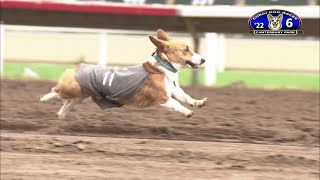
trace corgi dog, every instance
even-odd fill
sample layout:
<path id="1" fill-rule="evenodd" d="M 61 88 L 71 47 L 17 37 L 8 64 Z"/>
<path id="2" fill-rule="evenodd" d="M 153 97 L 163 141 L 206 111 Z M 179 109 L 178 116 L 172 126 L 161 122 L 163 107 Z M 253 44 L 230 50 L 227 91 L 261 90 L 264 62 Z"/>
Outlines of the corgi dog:
<path id="1" fill-rule="evenodd" d="M 269 26 L 268 24 L 269 29 L 273 30 L 277 30 L 281 29 L 282 25 L 282 22 L 283 16 L 284 15 L 280 14 L 276 17 L 275 17 L 270 14 L 267 15 L 267 16 L 269 24 Z"/>
<path id="2" fill-rule="evenodd" d="M 92 100 L 98 104 L 102 109 L 127 105 L 142 108 L 158 105 L 177 112 L 189 118 L 194 114 L 191 110 L 179 103 L 182 102 L 194 107 L 201 107 L 206 105 L 208 99 L 206 98 L 199 100 L 194 99 L 184 92 L 179 85 L 178 78 L 178 70 L 187 66 L 196 70 L 206 60 L 198 54 L 192 51 L 191 47 L 185 42 L 171 39 L 165 31 L 158 29 L 155 36 L 149 36 L 150 41 L 157 47 L 152 56 L 143 64 L 127 68 L 108 68 L 97 65 L 93 65 L 83 64 L 79 65 L 77 69 L 67 69 L 60 78 L 55 86 L 49 93 L 40 97 L 40 102 L 45 102 L 51 99 L 58 98 L 63 100 L 63 105 L 57 113 L 59 118 L 64 118 L 71 109 L 86 98 L 91 96 Z"/>

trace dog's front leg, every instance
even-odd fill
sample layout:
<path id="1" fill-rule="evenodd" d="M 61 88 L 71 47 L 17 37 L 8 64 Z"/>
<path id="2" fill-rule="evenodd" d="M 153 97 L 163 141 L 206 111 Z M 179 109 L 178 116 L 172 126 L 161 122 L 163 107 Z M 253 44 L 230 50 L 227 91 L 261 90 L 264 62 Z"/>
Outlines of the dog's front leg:
<path id="1" fill-rule="evenodd" d="M 160 105 L 162 106 L 170 109 L 181 113 L 186 117 L 188 118 L 192 116 L 193 114 L 193 112 L 182 105 L 176 100 L 172 98 L 168 98 L 170 99 L 165 103 Z"/>
<path id="2" fill-rule="evenodd" d="M 208 99 L 206 98 L 204 98 L 200 100 L 196 100 L 192 98 L 187 94 L 179 87 L 179 86 L 175 88 L 173 92 L 173 97 L 178 100 L 182 102 L 186 102 L 187 103 L 191 106 L 201 107 L 206 105 Z"/>

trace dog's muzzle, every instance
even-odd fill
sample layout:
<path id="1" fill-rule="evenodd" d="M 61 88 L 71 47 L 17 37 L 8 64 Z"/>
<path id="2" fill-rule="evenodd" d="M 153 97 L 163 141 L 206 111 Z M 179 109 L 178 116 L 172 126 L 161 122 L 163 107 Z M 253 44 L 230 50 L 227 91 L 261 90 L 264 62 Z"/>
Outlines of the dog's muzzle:
<path id="1" fill-rule="evenodd" d="M 206 60 L 203 58 L 201 58 L 201 60 L 200 64 L 196 64 L 191 62 L 192 61 L 186 61 L 186 64 L 190 65 L 193 69 L 197 69 L 199 66 L 199 65 L 203 64 Z"/>

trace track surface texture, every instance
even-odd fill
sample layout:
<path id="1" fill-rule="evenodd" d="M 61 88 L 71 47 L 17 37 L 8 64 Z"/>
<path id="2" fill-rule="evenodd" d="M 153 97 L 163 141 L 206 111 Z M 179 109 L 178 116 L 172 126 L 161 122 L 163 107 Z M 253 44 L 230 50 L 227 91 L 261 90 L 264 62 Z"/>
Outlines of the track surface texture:
<path id="1" fill-rule="evenodd" d="M 145 109 L 139 109 L 128 107 L 117 108 L 102 111 L 89 98 L 79 105 L 63 119 L 58 119 L 56 113 L 62 105 L 62 100 L 55 100 L 45 103 L 38 102 L 39 96 L 49 92 L 55 82 L 1 80 L 1 179 L 142 179 L 249 179 L 319 179 L 319 93 L 293 90 L 274 90 L 248 89 L 237 87 L 211 88 L 184 88 L 187 93 L 198 99 L 205 97 L 209 98 L 208 105 L 201 108 L 190 108 L 196 113 L 190 118 L 185 118 L 181 115 L 160 107 L 153 107 Z"/>

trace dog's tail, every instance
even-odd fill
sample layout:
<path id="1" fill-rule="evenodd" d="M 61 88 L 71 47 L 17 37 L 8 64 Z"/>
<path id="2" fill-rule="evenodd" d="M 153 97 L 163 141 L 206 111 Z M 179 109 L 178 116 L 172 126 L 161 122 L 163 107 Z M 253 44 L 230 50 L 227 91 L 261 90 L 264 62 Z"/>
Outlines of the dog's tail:
<path id="1" fill-rule="evenodd" d="M 77 70 L 78 70 L 81 64 L 84 63 L 85 63 L 85 57 L 83 56 L 78 57 L 80 58 L 75 59 L 74 63 L 75 61 L 74 65 L 75 63 L 76 69 Z"/>

